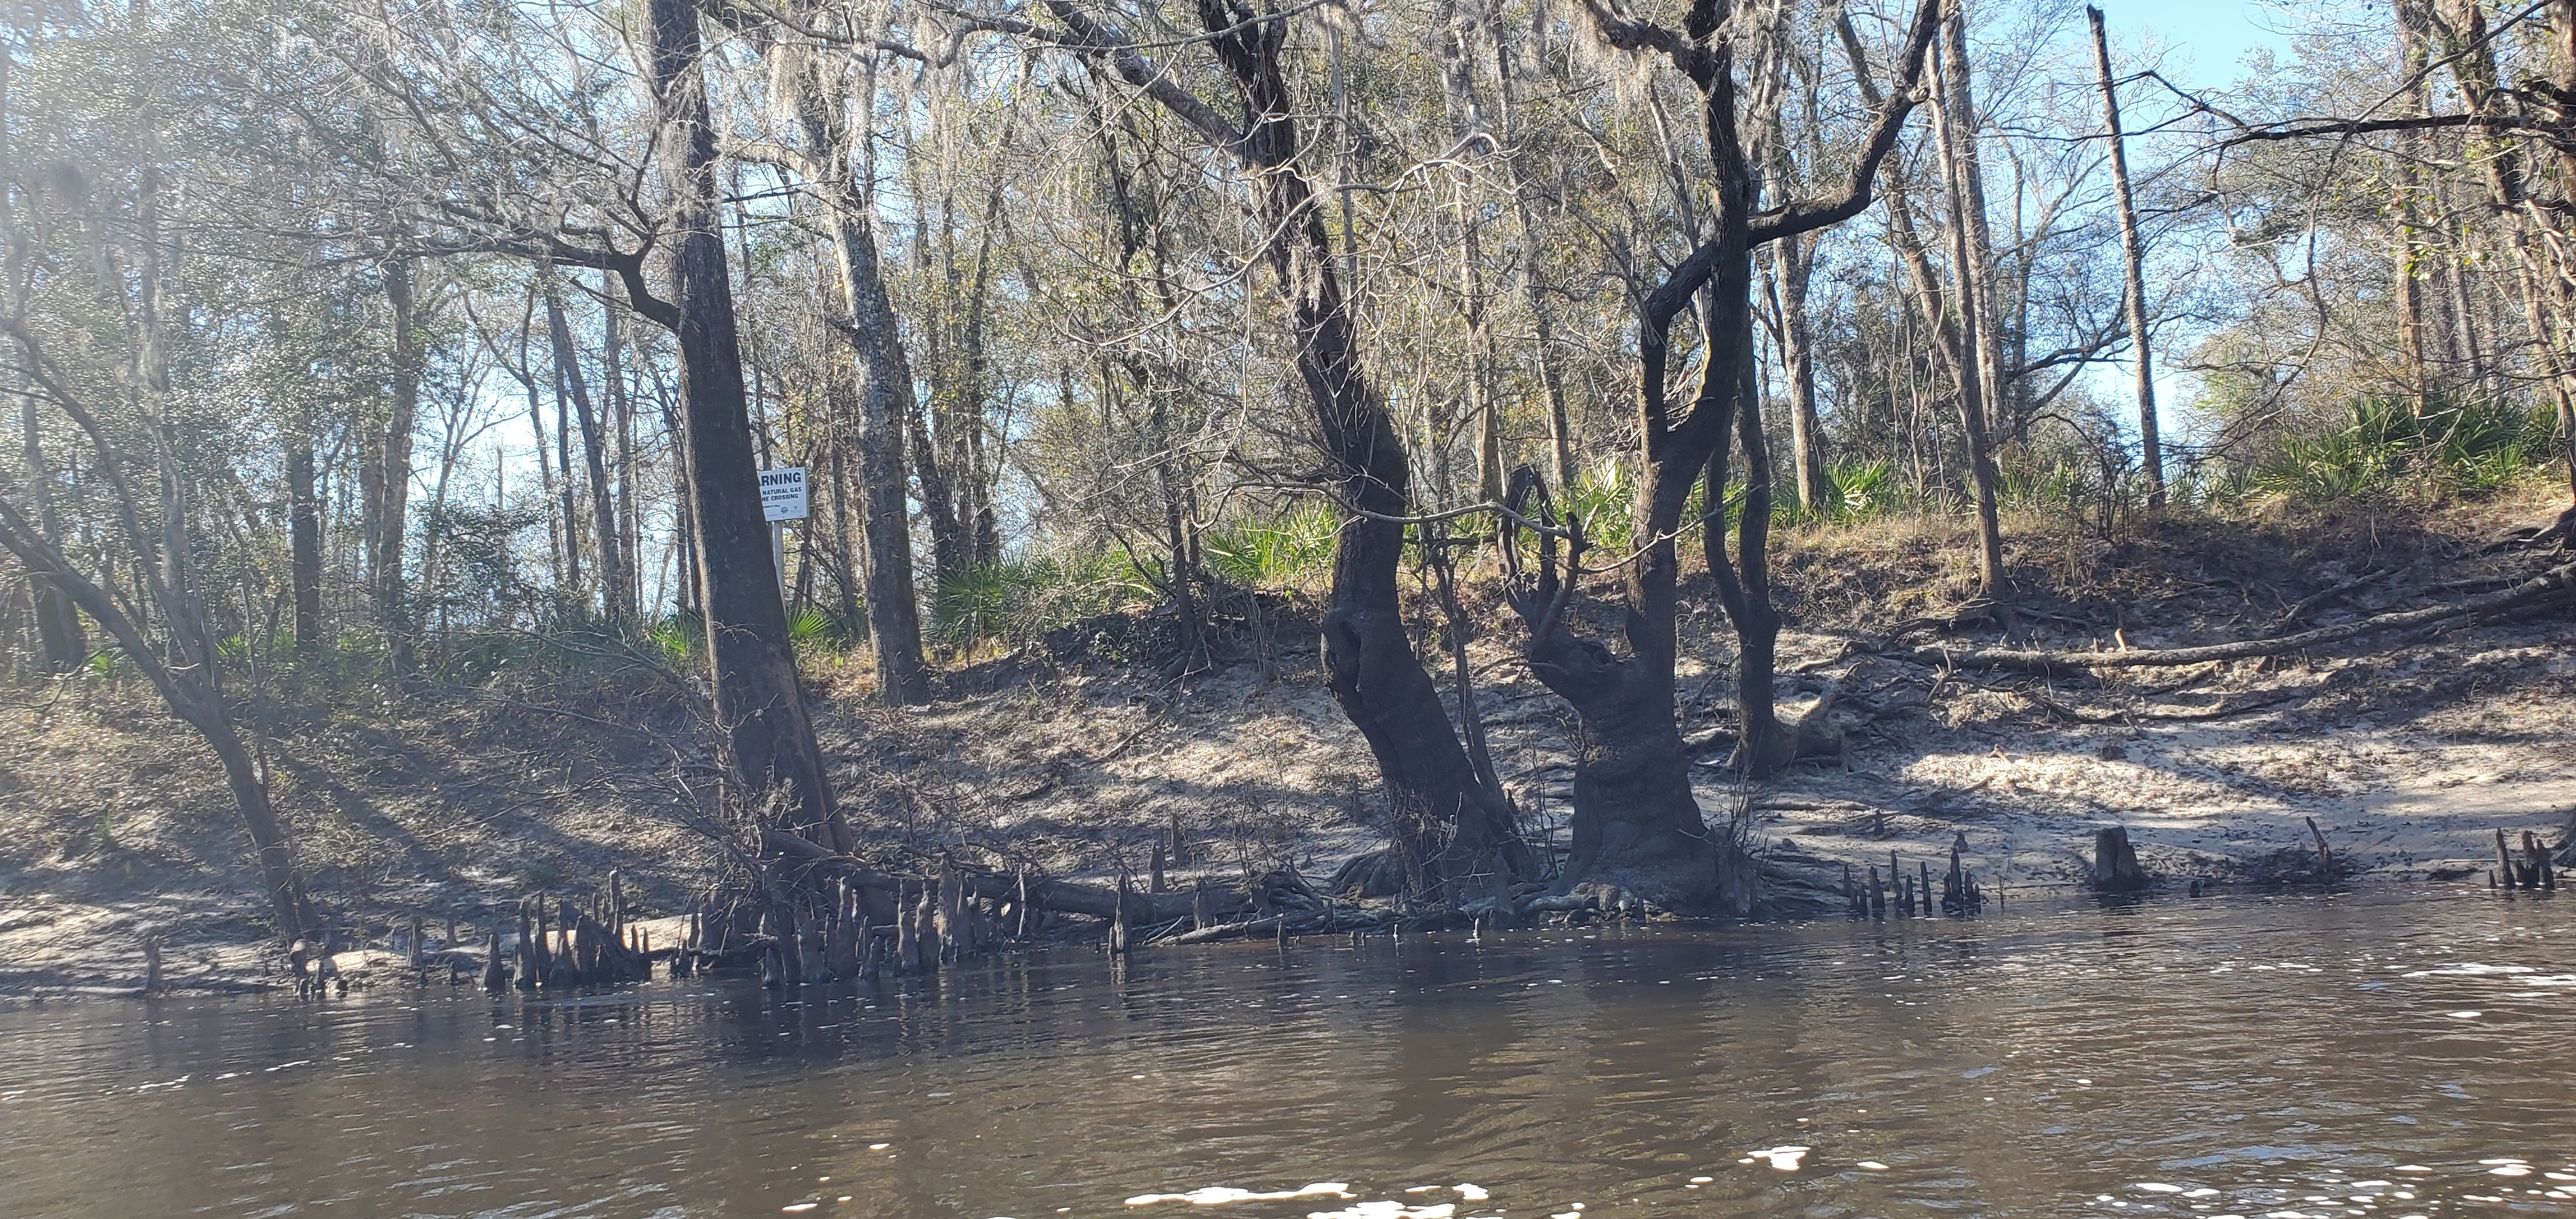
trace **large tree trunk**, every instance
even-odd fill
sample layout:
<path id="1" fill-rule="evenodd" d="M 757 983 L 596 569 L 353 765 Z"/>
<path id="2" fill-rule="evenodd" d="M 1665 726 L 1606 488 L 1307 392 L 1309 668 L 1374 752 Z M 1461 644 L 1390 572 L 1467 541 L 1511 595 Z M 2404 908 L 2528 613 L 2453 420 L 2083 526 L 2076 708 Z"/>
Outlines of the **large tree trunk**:
<path id="1" fill-rule="evenodd" d="M 1704 49 L 1679 61 L 1700 93 L 1711 159 L 1709 240 L 1649 296 L 1639 329 L 1642 465 L 1633 531 L 1646 545 L 1625 567 L 1624 658 L 1600 643 L 1574 638 L 1560 611 L 1523 609 L 1532 629 L 1526 651 L 1535 675 L 1577 709 L 1585 744 L 1577 763 L 1571 853 L 1559 891 L 1589 889 L 1678 909 L 1746 909 L 1751 893 L 1730 883 L 1732 846 L 1709 832 L 1688 780 L 1689 761 L 1675 714 L 1678 554 L 1675 542 L 1691 490 L 1728 440 L 1751 361 L 1752 175 L 1737 129 L 1732 42 L 1716 34 L 1727 6 L 1704 1 L 1691 8 L 1687 35 Z M 1701 387 L 1688 413 L 1674 411 L 1667 383 L 1670 326 L 1696 296 L 1701 300 L 1706 349 Z M 1715 569 L 1741 634 L 1755 618 L 1719 543 Z M 1722 503 L 1723 473 L 1709 483 L 1709 504 Z M 1722 534 L 1723 515 L 1711 514 L 1708 529 Z"/>
<path id="2" fill-rule="evenodd" d="M 1328 687 L 1371 747 L 1387 787 L 1395 838 L 1423 888 L 1438 894 L 1499 858 L 1514 876 L 1534 876 L 1537 867 L 1519 838 L 1509 798 L 1479 778 L 1417 653 L 1403 617 L 1399 569 L 1411 500 L 1408 461 L 1384 400 L 1362 372 L 1357 333 L 1311 184 L 1299 164 L 1295 109 L 1284 75 L 1285 16 L 1245 21 L 1217 0 L 1199 0 L 1199 14 L 1210 44 L 1236 86 L 1249 126 L 1239 133 L 1187 96 L 1165 89 L 1154 94 L 1249 170 L 1263 226 L 1272 234 L 1265 252 L 1287 304 L 1296 341 L 1295 364 L 1313 405 L 1332 482 L 1347 519 L 1337 535 L 1331 587 L 1322 624 L 1322 656 Z M 1116 41 L 1069 0 L 1049 0 L 1050 11 L 1099 46 Z M 1131 53 L 1115 57 L 1119 72 L 1132 84 L 1152 90 L 1161 78 L 1153 66 Z"/>
<path id="3" fill-rule="evenodd" d="M 388 654 L 397 673 L 409 667 L 410 629 L 404 597 L 404 549 L 423 352 L 417 329 L 417 288 L 413 263 L 399 258 L 385 264 L 385 287 L 391 312 L 393 365 L 388 413 L 381 430 L 370 437 L 361 471 L 361 494 L 364 517 L 363 538 L 370 590 L 379 626 L 387 635 Z"/>
<path id="4" fill-rule="evenodd" d="M 831 212 L 833 243 L 848 318 L 841 331 L 855 353 L 861 388 L 855 434 L 863 509 L 862 531 L 867 552 L 865 600 L 881 698 L 893 705 L 921 704 L 930 698 L 929 670 L 924 655 L 914 581 L 904 430 L 915 396 L 913 377 L 883 273 L 874 226 L 874 204 L 852 165 L 851 141 L 872 138 L 872 126 L 863 122 L 855 132 L 836 123 L 811 67 L 797 80 L 799 117 L 809 147 L 823 163 L 813 166 Z M 870 77 L 863 107 L 873 107 L 874 82 Z"/>
<path id="5" fill-rule="evenodd" d="M 1709 832 L 1687 781 L 1687 762 L 1675 718 L 1677 537 L 1692 487 L 1706 474 L 1706 550 L 1713 582 L 1738 636 L 1742 768 L 1758 778 L 1784 765 L 1795 751 L 1773 708 L 1774 651 L 1780 620 L 1770 600 L 1767 560 L 1772 472 L 1754 379 L 1751 295 L 1753 251 L 1758 242 L 1798 237 L 1855 215 L 1869 203 L 1869 186 L 1912 105 L 1912 89 L 1935 31 L 1936 4 L 1919 7 L 1902 57 L 1901 86 L 1880 112 L 1850 183 L 1830 202 L 1801 202 L 1756 226 L 1753 167 L 1739 134 L 1732 41 L 1723 34 L 1732 8 L 1721 0 L 1697 0 L 1680 32 L 1644 27 L 1592 5 L 1595 27 L 1617 46 L 1659 48 L 1699 90 L 1712 173 L 1708 238 L 1646 297 L 1639 328 L 1640 425 L 1645 462 L 1636 515 L 1645 548 L 1627 566 L 1625 631 L 1629 657 L 1568 638 L 1555 598 L 1514 597 L 1532 628 L 1533 671 L 1576 705 L 1592 744 L 1578 767 L 1575 848 L 1561 887 L 1612 887 L 1672 906 L 1744 910 L 1752 897 L 1736 844 Z M 1694 401 L 1685 415 L 1672 410 L 1666 381 L 1672 322 L 1697 299 L 1707 348 Z M 1730 435 L 1746 454 L 1745 496 L 1735 557 L 1726 554 L 1724 513 Z"/>
<path id="6" fill-rule="evenodd" d="M 1691 757 L 1677 726 L 1671 663 L 1635 655 L 1621 657 L 1560 627 L 1533 634 L 1524 651 L 1535 676 L 1576 709 L 1581 724 L 1573 794 L 1570 853 L 1559 891 L 1593 887 L 1639 897 L 1660 907 L 1687 909 L 1741 907 L 1750 896 L 1724 885 L 1727 846 L 1709 832 L 1689 780 Z M 1672 595 L 1668 559 L 1661 602 L 1669 613 Z M 1634 606 L 1627 617 L 1632 628 L 1651 625 Z"/>
<path id="7" fill-rule="evenodd" d="M 565 393 L 573 404 L 582 440 L 590 491 L 594 540 L 598 551 L 602 614 L 612 625 L 623 620 L 622 592 L 626 582 L 620 530 L 607 465 L 604 439 L 560 298 L 550 282 L 545 293 L 548 331 L 559 391 Z"/>
<path id="8" fill-rule="evenodd" d="M 672 302 L 681 374 L 680 410 L 693 493 L 690 501 L 709 651 L 713 661 L 716 721 L 729 737 L 735 775 L 751 805 L 784 787 L 790 795 L 776 825 L 837 851 L 850 851 L 853 841 L 835 803 L 796 672 L 759 494 L 732 297 L 719 225 L 714 131 L 711 126 L 697 13 L 688 0 L 651 0 L 653 85 L 663 104 L 673 152 L 670 164 Z"/>

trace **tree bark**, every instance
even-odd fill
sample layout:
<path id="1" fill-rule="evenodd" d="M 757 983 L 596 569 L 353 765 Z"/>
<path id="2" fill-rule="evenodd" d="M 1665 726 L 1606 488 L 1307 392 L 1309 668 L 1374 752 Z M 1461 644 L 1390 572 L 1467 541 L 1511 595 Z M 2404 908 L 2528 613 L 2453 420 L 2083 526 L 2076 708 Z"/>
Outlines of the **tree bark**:
<path id="1" fill-rule="evenodd" d="M 680 406 L 692 488 L 690 504 L 709 654 L 713 661 L 716 722 L 728 735 L 735 776 L 751 806 L 785 789 L 777 825 L 837 851 L 848 852 L 853 842 L 832 793 L 796 672 L 759 495 L 734 309 L 719 223 L 715 143 L 703 70 L 703 46 L 697 13 L 688 0 L 650 0 L 652 75 L 669 136 L 671 316 L 681 366 Z"/>
<path id="2" fill-rule="evenodd" d="M 1409 464 L 1384 399 L 1364 375 L 1354 319 L 1336 271 L 1334 253 L 1302 165 L 1293 101 L 1283 67 L 1288 20 L 1283 14 L 1249 18 L 1216 0 L 1198 0 L 1208 45 L 1228 73 L 1247 122 L 1241 131 L 1174 84 L 1128 43 L 1069 0 L 1047 0 L 1048 9 L 1129 84 L 1146 91 L 1247 171 L 1268 239 L 1264 252 L 1286 301 L 1296 344 L 1295 364 L 1314 408 L 1330 480 L 1346 518 L 1336 538 L 1331 587 L 1321 628 L 1323 669 L 1335 698 L 1371 746 L 1387 788 L 1395 839 L 1433 892 L 1475 872 L 1499 851 L 1516 875 L 1536 875 L 1535 863 L 1519 838 L 1508 798 L 1478 778 L 1403 622 L 1399 568 L 1410 504 Z"/>
<path id="3" fill-rule="evenodd" d="M 601 612 L 612 626 L 623 620 L 622 590 L 627 584 L 618 517 L 615 508 L 599 414 L 594 408 L 559 294 L 550 280 L 544 292 L 548 331 L 559 393 L 567 395 L 573 405 L 581 435 L 589 484 L 594 542 L 597 547 Z"/>
<path id="4" fill-rule="evenodd" d="M 847 317 L 840 330 L 856 358 L 861 392 L 854 436 L 863 504 L 862 532 L 867 553 L 865 600 L 881 698 L 891 705 L 917 705 L 930 699 L 929 672 L 923 649 L 914 579 L 903 426 L 914 402 L 914 381 L 879 256 L 871 195 L 853 168 L 850 141 L 873 138 L 864 122 L 854 131 L 834 122 L 820 83 L 810 67 L 796 82 L 799 119 L 808 144 L 822 163 L 812 166 L 832 219 L 832 239 Z M 863 87 L 874 93 L 872 75 Z"/>
<path id="5" fill-rule="evenodd" d="M 1966 116 L 1955 110 L 1966 90 L 1963 78 L 1950 88 L 1950 77 L 1966 75 L 1964 66 L 1943 66 L 1936 75 L 1944 82 L 1933 102 L 1933 125 L 1944 172 L 1961 347 L 1961 358 L 1956 362 L 1962 420 L 1979 524 L 1979 582 L 1982 593 L 1999 596 L 2010 586 L 2003 564 L 1997 496 L 1998 477 L 1992 454 L 1993 383 L 1988 377 L 1994 361 L 1989 358 L 1988 309 L 1980 282 L 1984 261 L 1980 256 L 1977 234 L 1982 232 L 1983 197 L 1978 168 L 1966 143 L 1972 134 L 1957 130 Z M 1952 20 L 1945 42 L 1956 38 L 1957 21 Z M 1936 62 L 1946 57 L 1936 49 Z"/>
<path id="6" fill-rule="evenodd" d="M 1781 355 L 1788 381 L 1794 472 L 1801 510 L 1812 515 L 1824 512 L 1833 488 L 1826 471 L 1823 437 L 1817 398 L 1813 339 L 1807 305 L 1816 249 L 1813 235 L 1787 238 L 1776 243 L 1778 274 Z"/>
<path id="7" fill-rule="evenodd" d="M 285 469 L 288 497 L 293 646 L 298 653 L 310 653 L 318 648 L 320 639 L 321 599 L 320 527 L 313 439 L 308 426 L 301 426 L 286 438 Z"/>
<path id="8" fill-rule="evenodd" d="M 2143 469 L 2148 485 L 2148 509 L 2156 512 L 2165 506 L 2167 491 L 2164 477 L 2159 424 L 2152 374 L 2149 318 L 2143 274 L 2143 244 L 2125 157 L 2125 141 L 2101 10 L 2088 6 L 2086 10 L 2091 30 L 2095 62 L 2103 100 L 2111 170 L 2120 226 L 2124 273 L 2124 302 L 2135 355 L 2135 379 Z"/>
<path id="9" fill-rule="evenodd" d="M 1870 185 L 1913 105 L 1912 89 L 1934 32 L 1936 5 L 1920 7 L 1902 55 L 1901 86 L 1879 113 L 1849 184 L 1831 201 L 1803 201 L 1756 222 L 1753 163 L 1739 136 L 1732 40 L 1723 34 L 1732 12 L 1724 0 L 1696 0 L 1680 32 L 1646 25 L 1587 2 L 1596 31 L 1624 50 L 1652 49 L 1670 58 L 1698 90 L 1711 164 L 1709 236 L 1646 297 L 1639 333 L 1643 473 L 1635 516 L 1644 545 L 1626 565 L 1624 630 L 1629 656 L 1570 637 L 1561 612 L 1520 597 L 1534 673 L 1576 706 L 1590 742 L 1577 770 L 1573 853 L 1560 889 L 1603 885 L 1670 906 L 1745 910 L 1751 903 L 1750 881 L 1734 844 L 1708 831 L 1687 780 L 1688 761 L 1674 714 L 1674 668 L 1678 652 L 1676 539 L 1692 487 L 1706 476 L 1705 548 L 1713 582 L 1738 636 L 1744 766 L 1764 776 L 1789 760 L 1772 702 L 1774 642 L 1781 622 L 1770 600 L 1767 555 L 1772 473 L 1754 381 L 1751 285 L 1754 247 L 1838 223 L 1868 206 Z M 1706 349 L 1695 399 L 1685 415 L 1673 411 L 1666 382 L 1670 328 L 1699 299 Z M 1745 499 L 1735 557 L 1726 554 L 1724 512 L 1730 437 L 1746 455 Z M 1551 583 L 1543 549 L 1541 585 Z"/>
<path id="10" fill-rule="evenodd" d="M 54 674 L 72 673 L 88 658 L 86 634 L 74 602 L 67 591 L 49 578 L 34 575 L 31 567 L 31 590 L 43 672 Z M 53 503 L 50 472 L 43 455 L 36 396 L 21 394 L 22 453 L 25 475 L 32 489 L 36 530 L 48 544 L 59 547 L 61 534 Z"/>
<path id="11" fill-rule="evenodd" d="M 377 625 L 385 634 L 389 662 L 396 673 L 410 668 L 410 627 L 404 595 L 404 552 L 423 353 L 417 330 L 416 267 L 406 258 L 385 263 L 384 284 L 391 315 L 392 370 L 387 414 L 380 426 L 370 422 L 361 464 L 362 544 Z"/>

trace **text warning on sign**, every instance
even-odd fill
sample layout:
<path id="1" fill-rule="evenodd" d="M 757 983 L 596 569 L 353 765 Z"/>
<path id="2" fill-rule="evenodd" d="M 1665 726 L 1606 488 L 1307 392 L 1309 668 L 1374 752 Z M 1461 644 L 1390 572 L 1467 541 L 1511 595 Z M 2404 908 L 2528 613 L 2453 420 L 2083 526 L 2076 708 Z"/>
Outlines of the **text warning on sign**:
<path id="1" fill-rule="evenodd" d="M 809 500 L 806 470 L 800 467 L 766 470 L 759 473 L 761 499 L 764 511 L 764 519 L 768 521 L 796 520 L 808 518 Z"/>

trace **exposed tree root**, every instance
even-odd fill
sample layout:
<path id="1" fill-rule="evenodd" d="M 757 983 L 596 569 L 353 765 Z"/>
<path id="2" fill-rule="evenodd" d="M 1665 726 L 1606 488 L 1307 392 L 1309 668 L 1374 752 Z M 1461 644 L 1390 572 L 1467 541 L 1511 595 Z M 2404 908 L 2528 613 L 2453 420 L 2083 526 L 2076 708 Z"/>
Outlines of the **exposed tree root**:
<path id="1" fill-rule="evenodd" d="M 2484 553 L 2523 549 L 2535 549 L 2555 544 L 2564 549 L 2576 550 L 2576 504 L 2572 504 L 2550 521 L 2523 526 L 2508 532 L 2482 549 Z"/>

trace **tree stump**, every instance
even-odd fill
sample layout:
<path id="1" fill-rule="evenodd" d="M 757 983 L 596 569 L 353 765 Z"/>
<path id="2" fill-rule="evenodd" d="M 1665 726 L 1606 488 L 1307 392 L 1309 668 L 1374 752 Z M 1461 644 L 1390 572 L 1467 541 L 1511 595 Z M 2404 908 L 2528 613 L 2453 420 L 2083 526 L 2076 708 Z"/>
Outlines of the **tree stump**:
<path id="1" fill-rule="evenodd" d="M 2150 878 L 2139 862 L 2124 826 L 2097 829 L 2091 883 L 2096 892 L 2113 893 L 2132 893 L 2148 888 Z"/>
<path id="2" fill-rule="evenodd" d="M 1116 903 L 1113 909 L 1109 939 L 1109 951 L 1113 957 L 1125 955 L 1129 950 L 1129 929 L 1128 900 L 1130 884 L 1127 874 L 1122 871 L 1119 877 Z"/>
<path id="3" fill-rule="evenodd" d="M 2555 885 L 2551 855 L 2532 831 L 2526 830 L 2521 833 L 2525 864 L 2526 888 L 2536 887 L 2543 890 L 2554 891 Z"/>

